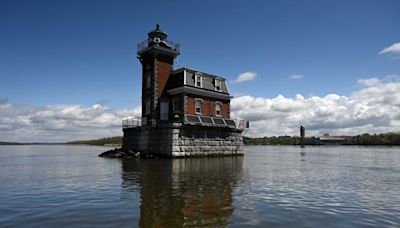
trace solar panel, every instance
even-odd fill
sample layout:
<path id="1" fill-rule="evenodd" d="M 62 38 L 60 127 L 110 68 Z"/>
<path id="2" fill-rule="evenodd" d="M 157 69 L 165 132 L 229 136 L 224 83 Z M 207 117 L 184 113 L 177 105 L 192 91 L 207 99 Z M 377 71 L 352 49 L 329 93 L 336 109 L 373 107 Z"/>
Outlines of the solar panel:
<path id="1" fill-rule="evenodd" d="M 226 125 L 233 127 L 236 127 L 235 121 L 231 119 L 225 119 Z"/>
<path id="2" fill-rule="evenodd" d="M 202 123 L 209 124 L 213 124 L 213 122 L 211 118 L 212 117 L 201 116 L 200 118 L 202 122 Z"/>
<path id="3" fill-rule="evenodd" d="M 220 125 L 225 125 L 225 123 L 223 119 L 221 118 L 213 118 L 215 124 Z"/>
<path id="4" fill-rule="evenodd" d="M 200 123 L 200 121 L 198 117 L 199 116 L 187 115 L 186 114 L 186 118 L 189 123 Z"/>

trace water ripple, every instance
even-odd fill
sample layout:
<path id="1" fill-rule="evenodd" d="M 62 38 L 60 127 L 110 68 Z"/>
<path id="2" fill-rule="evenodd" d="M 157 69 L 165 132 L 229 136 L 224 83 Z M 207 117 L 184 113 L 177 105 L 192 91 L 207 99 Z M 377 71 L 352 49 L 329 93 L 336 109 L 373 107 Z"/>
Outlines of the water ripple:
<path id="1" fill-rule="evenodd" d="M 72 226 L 77 227 L 174 227 L 199 226 L 222 227 L 226 226 L 241 227 L 246 226 L 267 227 L 271 226 L 290 227 L 400 227 L 400 149 L 393 147 L 310 147 L 303 148 L 293 147 L 246 147 L 246 155 L 242 157 L 185 159 L 170 160 L 166 159 L 152 160 L 143 159 L 120 160 L 98 158 L 97 154 L 105 150 L 101 147 L 72 146 L 0 146 L 0 227 L 26 226 L 35 227 Z"/>

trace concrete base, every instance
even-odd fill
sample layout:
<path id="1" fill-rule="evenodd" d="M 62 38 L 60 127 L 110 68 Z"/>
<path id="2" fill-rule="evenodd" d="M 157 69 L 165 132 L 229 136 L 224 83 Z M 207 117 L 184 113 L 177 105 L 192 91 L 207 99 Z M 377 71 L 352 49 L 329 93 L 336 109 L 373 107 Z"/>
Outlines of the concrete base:
<path id="1" fill-rule="evenodd" d="M 194 157 L 217 156 L 222 156 L 243 155 L 243 145 L 242 130 L 229 128 L 221 128 L 191 125 L 187 125 L 179 123 L 167 123 L 154 127 L 144 126 L 136 128 L 127 128 L 123 129 L 124 135 L 122 148 L 131 150 L 153 154 L 158 156 L 173 157 Z"/>

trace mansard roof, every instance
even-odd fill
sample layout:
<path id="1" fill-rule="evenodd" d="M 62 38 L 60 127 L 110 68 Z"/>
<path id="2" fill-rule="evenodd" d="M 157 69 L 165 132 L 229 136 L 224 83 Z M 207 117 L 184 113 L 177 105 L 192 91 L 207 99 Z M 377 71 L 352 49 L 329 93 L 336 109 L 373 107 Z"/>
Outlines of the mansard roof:
<path id="1" fill-rule="evenodd" d="M 212 91 L 212 92 L 225 94 L 229 96 L 229 90 L 227 86 L 226 79 L 222 77 L 215 75 L 187 68 L 180 68 L 175 70 L 171 73 L 169 85 L 169 89 L 176 88 L 182 86 L 189 87 L 193 87 L 200 90 Z M 202 87 L 198 87 L 195 85 L 196 81 L 196 76 L 201 76 L 202 83 Z M 217 80 L 221 82 L 221 91 L 216 90 L 215 84 Z"/>
<path id="2" fill-rule="evenodd" d="M 219 76 L 212 74 L 204 72 L 203 72 L 193 69 L 185 67 L 181 67 L 183 68 L 179 68 L 173 71 L 172 74 L 176 73 L 183 72 L 183 70 L 187 70 L 185 71 L 193 73 L 198 73 L 203 75 L 207 77 L 215 78 L 219 79 L 226 80 L 226 79 L 220 76 Z"/>

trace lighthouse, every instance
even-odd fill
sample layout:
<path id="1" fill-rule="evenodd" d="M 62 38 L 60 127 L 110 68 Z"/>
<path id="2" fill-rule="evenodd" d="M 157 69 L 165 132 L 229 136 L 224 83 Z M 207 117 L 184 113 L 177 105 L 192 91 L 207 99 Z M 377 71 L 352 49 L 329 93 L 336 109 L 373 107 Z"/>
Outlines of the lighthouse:
<path id="1" fill-rule="evenodd" d="M 142 90 L 142 118 L 128 118 L 123 120 L 122 124 L 123 134 L 123 148 L 140 152 L 169 157 L 190 157 L 224 155 L 243 155 L 243 143 L 242 134 L 249 126 L 248 121 L 230 118 L 230 101 L 232 97 L 229 92 L 228 86 L 225 78 L 221 76 L 185 67 L 174 69 L 174 61 L 180 53 L 180 45 L 167 39 L 167 33 L 161 30 L 158 23 L 155 29 L 147 34 L 147 39 L 138 44 L 137 56 L 141 64 L 142 72 L 141 80 Z"/>

